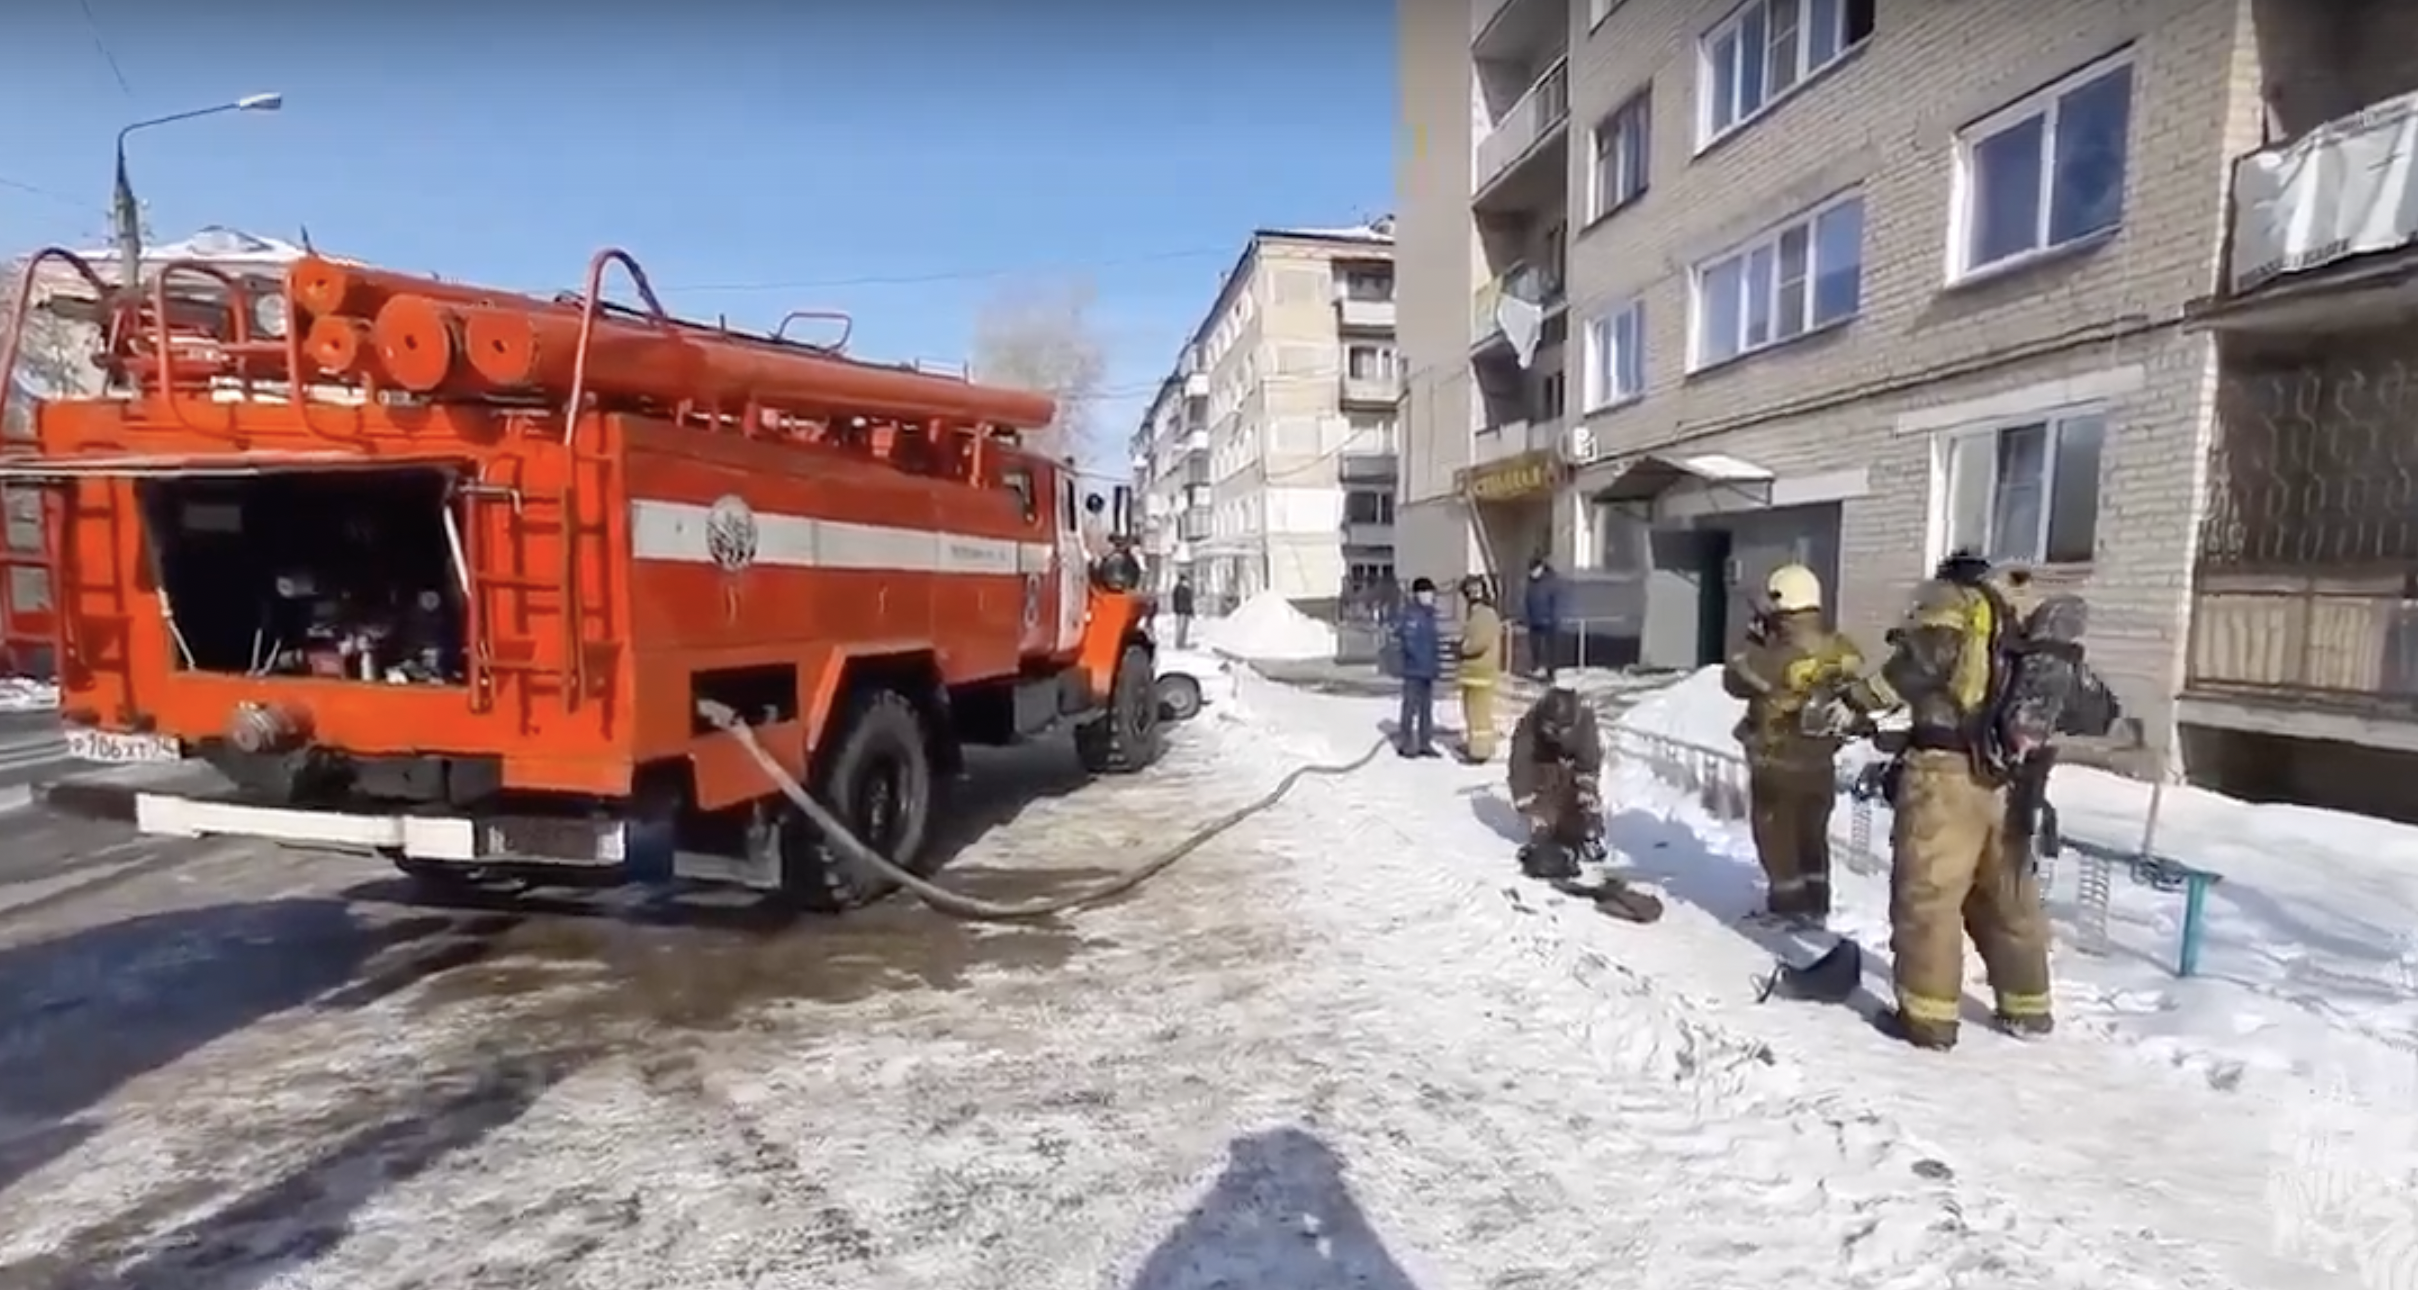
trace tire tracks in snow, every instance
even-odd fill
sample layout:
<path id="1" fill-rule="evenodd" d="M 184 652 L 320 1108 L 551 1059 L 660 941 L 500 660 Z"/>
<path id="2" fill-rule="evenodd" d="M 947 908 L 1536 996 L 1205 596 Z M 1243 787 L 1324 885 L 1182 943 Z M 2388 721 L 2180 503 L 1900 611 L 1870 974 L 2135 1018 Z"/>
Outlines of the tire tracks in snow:
<path id="1" fill-rule="evenodd" d="M 1646 1145 L 1628 1161 L 1652 1219 L 1639 1267 L 1655 1285 L 1685 1285 L 1689 1269 L 1720 1270 L 1730 1286 L 1749 1283 L 1735 1269 L 1758 1264 L 1783 1244 L 1799 1266 L 1769 1284 L 1808 1274 L 1839 1287 L 1985 1284 L 2160 1289 L 2225 1282 L 2165 1265 L 2154 1278 L 2116 1254 L 2120 1235 L 2022 1203 L 1966 1180 L 1925 1178 L 1935 1167 L 1917 1141 L 1887 1115 L 1811 1086 L 1806 1069 L 1760 1042 L 1703 1017 L 1691 1002 L 1606 955 L 1579 945 L 1550 910 L 1527 904 L 1517 880 L 1491 882 L 1444 865 L 1401 822 L 1417 787 L 1398 768 L 1383 767 L 1350 782 L 1318 785 L 1328 809 L 1325 851 L 1355 850 L 1316 867 L 1320 880 L 1306 902 L 1310 916 L 1357 923 L 1350 932 L 1400 959 L 1391 978 L 1432 987 L 1406 1008 L 1436 1011 L 1435 964 L 1472 965 L 1488 990 L 1530 1002 L 1526 1032 L 1583 1048 L 1596 1106 Z M 1828 1250 L 1803 1248 L 1809 1227 L 1825 1233 Z M 1307 814 L 1320 799 L 1305 796 L 1284 809 Z M 1375 918 L 1350 919 L 1352 908 L 1381 912 Z"/>

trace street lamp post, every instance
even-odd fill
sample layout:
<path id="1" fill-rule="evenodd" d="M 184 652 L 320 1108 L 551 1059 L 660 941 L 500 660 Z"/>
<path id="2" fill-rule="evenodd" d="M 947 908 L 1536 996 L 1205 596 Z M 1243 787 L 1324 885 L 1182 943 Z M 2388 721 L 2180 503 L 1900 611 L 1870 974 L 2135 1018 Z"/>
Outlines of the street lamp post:
<path id="1" fill-rule="evenodd" d="M 139 290 L 142 243 L 139 212 L 128 169 L 126 147 L 129 136 L 141 130 L 229 112 L 273 112 L 282 108 L 281 93 L 260 93 L 213 106 L 169 114 L 128 124 L 116 134 L 115 173 L 112 214 L 120 269 L 118 284 L 121 291 L 131 293 Z"/>

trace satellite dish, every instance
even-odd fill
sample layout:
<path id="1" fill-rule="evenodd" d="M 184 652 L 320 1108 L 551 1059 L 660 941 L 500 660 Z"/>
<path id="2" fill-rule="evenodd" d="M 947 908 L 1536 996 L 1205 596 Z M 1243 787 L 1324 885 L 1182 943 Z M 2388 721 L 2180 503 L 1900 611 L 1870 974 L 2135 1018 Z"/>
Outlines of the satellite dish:
<path id="1" fill-rule="evenodd" d="M 1499 299 L 1496 308 L 1497 325 L 1513 349 L 1520 368 L 1527 369 L 1532 363 L 1541 338 L 1543 311 L 1541 305 L 1506 294 Z"/>

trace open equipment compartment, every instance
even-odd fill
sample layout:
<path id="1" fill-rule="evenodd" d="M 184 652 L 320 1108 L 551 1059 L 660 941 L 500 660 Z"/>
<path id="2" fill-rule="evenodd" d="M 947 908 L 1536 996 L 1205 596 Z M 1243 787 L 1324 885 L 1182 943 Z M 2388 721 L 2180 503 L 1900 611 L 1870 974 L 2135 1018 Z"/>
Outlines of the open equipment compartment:
<path id="1" fill-rule="evenodd" d="M 233 675 L 312 677 L 395 685 L 461 685 L 465 679 L 464 570 L 453 473 L 439 466 L 407 466 L 174 474 L 136 480 L 150 560 L 183 669 Z"/>

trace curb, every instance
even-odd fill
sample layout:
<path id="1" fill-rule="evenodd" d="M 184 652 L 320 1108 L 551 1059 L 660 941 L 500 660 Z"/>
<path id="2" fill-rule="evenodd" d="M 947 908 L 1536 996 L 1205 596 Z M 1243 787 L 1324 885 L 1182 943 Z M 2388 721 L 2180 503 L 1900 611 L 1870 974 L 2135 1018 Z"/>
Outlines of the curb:
<path id="1" fill-rule="evenodd" d="M 26 805 L 37 805 L 78 818 L 128 824 L 135 824 L 137 799 L 144 786 L 121 781 L 70 778 L 26 787 Z"/>

